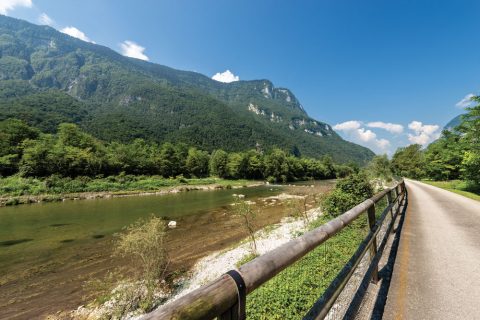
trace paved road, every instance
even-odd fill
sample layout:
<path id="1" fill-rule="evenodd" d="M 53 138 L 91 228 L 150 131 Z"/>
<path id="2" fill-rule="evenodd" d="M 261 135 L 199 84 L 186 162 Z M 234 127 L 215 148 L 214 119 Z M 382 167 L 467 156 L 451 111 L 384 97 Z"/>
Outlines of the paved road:
<path id="1" fill-rule="evenodd" d="M 384 315 L 384 319 L 480 319 L 480 202 L 431 186 L 416 181 L 406 180 L 409 194 L 409 201 L 396 260 Z"/>

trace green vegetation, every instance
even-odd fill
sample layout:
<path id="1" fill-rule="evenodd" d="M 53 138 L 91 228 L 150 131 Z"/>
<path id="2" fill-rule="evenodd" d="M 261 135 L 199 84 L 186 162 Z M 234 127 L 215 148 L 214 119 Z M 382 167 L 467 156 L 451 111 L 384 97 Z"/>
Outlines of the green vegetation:
<path id="1" fill-rule="evenodd" d="M 136 222 L 125 229 L 125 232 L 117 234 L 117 238 L 115 244 L 115 254 L 123 258 L 130 260 L 130 264 L 135 271 L 134 275 L 137 282 L 141 283 L 146 288 L 146 292 L 142 296 L 137 304 L 143 310 L 147 311 L 159 302 L 154 299 L 155 292 L 160 289 L 166 278 L 169 261 L 168 255 L 165 248 L 165 222 L 160 218 L 153 216 L 147 220 L 140 219 Z M 122 314 L 135 310 L 135 306 L 131 306 L 129 310 L 122 310 Z"/>
<path id="2" fill-rule="evenodd" d="M 149 144 L 171 142 L 176 145 L 182 143 L 210 153 L 221 148 L 228 152 L 242 152 L 255 148 L 269 150 L 277 147 L 296 156 L 302 155 L 317 158 L 330 154 L 337 163 L 353 161 L 359 164 L 365 164 L 374 156 L 370 150 L 342 139 L 325 123 L 310 118 L 292 92 L 284 88 L 275 88 L 269 80 L 242 81 L 226 84 L 218 82 L 198 73 L 182 71 L 151 63 L 125 57 L 107 48 L 73 38 L 49 27 L 34 24 L 0 15 L 0 120 L 16 118 L 44 132 L 54 134 L 61 123 L 73 123 L 98 139 L 109 142 L 132 143 L 136 139 L 142 139 Z"/>
<path id="3" fill-rule="evenodd" d="M 28 177 L 23 177 L 16 175 L 0 179 L 0 192 L 1 196 L 19 197 L 20 196 L 54 194 L 71 194 L 87 192 L 107 192 L 117 193 L 143 191 L 155 191 L 164 188 L 184 185 L 189 186 L 215 184 L 223 185 L 228 188 L 228 185 L 236 185 L 241 186 L 245 185 L 249 182 L 245 180 L 232 181 L 216 178 L 186 179 L 181 177 L 177 178 L 164 178 L 160 176 L 137 176 L 120 174 L 120 175 L 101 178 L 77 177 L 78 178 L 62 177 L 57 175 L 53 175 L 44 179 Z"/>
<path id="4" fill-rule="evenodd" d="M 351 257 L 368 232 L 368 224 L 365 214 L 364 218 L 359 218 L 321 246 L 312 251 L 299 261 L 282 272 L 247 297 L 247 313 L 250 319 L 297 319 L 302 317 L 322 294 L 341 269 Z M 368 181 L 367 175 L 362 171 L 339 181 L 335 189 L 323 202 L 323 208 L 327 208 L 327 212 L 337 214 L 359 203 L 372 196 L 373 188 Z M 331 220 L 332 215 L 324 215 L 308 225 L 311 230 Z M 348 204 L 335 202 L 340 193 Z M 385 203 L 381 203 L 378 209 L 380 214 L 385 207 Z"/>
<path id="5" fill-rule="evenodd" d="M 324 157 L 320 160 L 308 158 L 299 158 L 275 148 L 265 154 L 255 150 L 244 152 L 228 153 L 222 150 L 215 150 L 211 155 L 207 152 L 181 144 L 164 143 L 160 145 L 139 139 L 127 144 L 100 141 L 73 124 L 60 124 L 56 134 L 43 133 L 16 119 L 10 119 L 0 122 L 1 147 L 0 152 L 0 176 L 0 196 L 13 196 L 85 192 L 151 190 L 182 184 L 208 184 L 221 182 L 225 179 L 267 179 L 272 182 L 282 182 L 311 179 L 329 179 L 352 169 L 346 165 L 335 165 L 329 157 Z M 214 175 L 218 178 L 207 178 Z"/>
<path id="6" fill-rule="evenodd" d="M 417 179 L 424 179 L 436 181 L 458 180 L 462 180 L 462 183 L 454 181 L 450 183 L 447 182 L 440 184 L 447 188 L 468 196 L 467 192 L 479 194 L 480 186 L 480 141 L 478 138 L 480 135 L 480 97 L 473 97 L 472 99 L 477 105 L 467 109 L 468 113 L 457 118 L 451 123 L 460 123 L 457 127 L 442 131 L 442 136 L 436 141 L 432 143 L 424 150 L 418 145 L 411 145 L 407 147 L 398 149 L 395 153 L 391 163 L 393 170 L 397 175 Z"/>
<path id="7" fill-rule="evenodd" d="M 474 189 L 465 181 L 460 180 L 440 181 L 422 180 L 422 182 L 444 189 L 461 195 L 469 198 L 475 200 L 480 201 L 480 189 Z"/>
<path id="8" fill-rule="evenodd" d="M 322 207 L 323 211 L 331 216 L 337 216 L 365 200 L 373 196 L 374 192 L 373 188 L 369 181 L 367 175 L 363 172 L 353 174 L 339 181 L 336 185 L 334 189 L 323 201 Z"/>
<path id="9" fill-rule="evenodd" d="M 327 241 L 325 245 L 318 247 L 296 263 L 283 271 L 274 278 L 255 291 L 247 297 L 247 313 L 250 319 L 296 319 L 301 318 L 321 295 L 344 265 L 350 258 L 367 233 L 366 220 L 359 219 Z M 311 226 L 316 227 L 331 220 L 329 216 L 323 216 Z"/>
<path id="10" fill-rule="evenodd" d="M 118 267 L 108 273 L 101 279 L 93 279 L 85 283 L 85 287 L 90 291 L 93 299 L 92 304 L 100 305 L 110 300 L 116 301 L 110 304 L 110 307 L 102 311 L 102 318 L 114 319 L 122 317 L 130 312 L 140 310 L 147 313 L 155 306 L 163 302 L 165 298 L 160 293 L 170 292 L 172 286 L 168 272 L 169 258 L 165 248 L 166 235 L 165 228 L 165 221 L 152 215 L 149 219 L 140 219 L 124 229 L 121 233 L 115 234 L 114 249 L 113 255 L 129 261 L 129 272 L 125 272 L 125 268 Z"/>
<path id="11" fill-rule="evenodd" d="M 232 215 L 236 216 L 241 218 L 241 223 L 243 227 L 247 232 L 250 240 L 249 245 L 250 243 L 250 255 L 254 256 L 258 256 L 257 244 L 255 234 L 255 219 L 257 214 L 255 210 L 251 207 L 250 203 L 246 202 L 239 194 L 235 199 Z"/>
<path id="12" fill-rule="evenodd" d="M 237 268 L 251 261 L 257 257 L 258 257 L 258 254 L 250 253 L 248 253 L 239 260 L 236 264 Z"/>
<path id="13" fill-rule="evenodd" d="M 308 206 L 308 202 L 309 196 L 305 196 L 301 199 L 292 199 L 287 202 L 287 207 L 289 212 L 291 216 L 301 219 L 306 227 L 309 225 L 310 221 L 309 222 L 308 211 L 309 207 Z"/>

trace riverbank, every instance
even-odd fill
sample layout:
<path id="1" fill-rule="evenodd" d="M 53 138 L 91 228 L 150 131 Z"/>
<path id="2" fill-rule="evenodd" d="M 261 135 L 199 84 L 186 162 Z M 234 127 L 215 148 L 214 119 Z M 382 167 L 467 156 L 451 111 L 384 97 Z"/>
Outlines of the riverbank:
<path id="1" fill-rule="evenodd" d="M 195 263 L 190 270 L 176 280 L 176 290 L 168 292 L 158 292 L 157 295 L 161 296 L 165 299 L 164 304 L 173 301 L 208 283 L 221 276 L 225 271 L 237 268 L 239 264 L 247 263 L 251 254 L 251 246 L 247 238 L 233 244 L 229 247 L 212 253 L 202 258 Z M 264 254 L 276 248 L 298 236 L 310 228 L 310 224 L 300 218 L 295 218 L 290 216 L 286 216 L 276 223 L 266 225 L 255 233 L 258 255 Z M 119 285 L 120 289 L 113 290 L 110 299 L 98 307 L 94 304 L 83 306 L 72 312 L 71 316 L 75 319 L 97 319 L 110 318 L 113 314 L 117 314 L 119 309 L 129 301 L 123 301 L 131 298 L 122 291 L 121 287 L 128 287 L 128 284 L 124 283 Z M 297 196 L 282 194 L 277 197 L 264 198 L 261 202 L 282 201 L 286 201 L 294 197 L 298 199 L 306 196 Z M 308 221 L 314 221 L 318 219 L 322 211 L 318 208 L 313 208 L 308 211 Z M 128 319 L 140 314 L 136 311 L 122 316 L 122 318 Z M 312 207 L 314 204 L 310 202 L 309 206 Z M 135 286 L 142 286 L 138 284 Z"/>
<path id="2" fill-rule="evenodd" d="M 262 185 L 263 181 L 247 180 L 230 180 L 215 178 L 188 179 L 181 177 L 169 180 L 159 176 L 128 176 L 120 175 L 103 178 L 92 178 L 82 177 L 74 179 L 53 176 L 45 179 L 27 178 L 15 176 L 0 178 L 0 206 L 6 206 L 24 204 L 73 200 L 95 199 L 144 195 L 161 195 L 196 190 L 213 190 L 248 187 Z"/>
<path id="3" fill-rule="evenodd" d="M 252 319 L 265 319 L 265 313 L 276 319 L 301 317 L 322 293 L 351 256 L 365 235 L 368 230 L 366 221 L 356 221 L 347 227 L 324 245 L 314 250 L 304 258 L 281 273 L 250 295 L 247 301 L 247 312 Z M 175 289 L 168 291 L 158 291 L 157 296 L 161 298 L 163 304 L 173 301 L 214 280 L 229 270 L 234 269 L 252 259 L 250 251 L 251 247 L 247 238 L 225 249 L 214 252 L 198 260 L 191 269 L 175 281 Z M 319 226 L 329 221 L 332 217 L 323 215 L 320 208 L 316 207 L 314 203 L 309 203 L 310 209 L 307 214 L 308 220 L 287 216 L 277 223 L 266 226 L 255 233 L 258 254 L 264 254 L 299 236 L 306 231 Z M 118 310 L 128 303 L 131 297 L 122 292 L 122 288 L 133 286 L 142 287 L 138 284 L 129 284 L 123 283 L 113 290 L 109 300 L 99 306 L 94 304 L 82 306 L 70 314 L 74 319 L 98 319 L 109 318 L 113 314 L 118 314 Z M 143 312 L 138 309 L 118 317 L 122 319 L 135 319 Z M 278 195 L 278 199 L 285 198 Z"/>
<path id="4" fill-rule="evenodd" d="M 264 185 L 250 188 L 214 190 L 207 192 L 183 192 L 156 197 L 150 196 L 123 197 L 90 201 L 72 201 L 0 208 L 1 215 L 0 223 L 0 319 L 20 319 L 42 317 L 73 309 L 90 302 L 94 289 L 84 285 L 90 281 L 104 279 L 109 272 L 121 269 L 121 275 L 129 276 L 129 262 L 112 257 L 114 234 L 141 218 L 146 218 L 153 214 L 177 222 L 177 227 L 167 230 L 167 249 L 171 254 L 171 269 L 183 274 L 192 268 L 198 260 L 215 252 L 226 250 L 239 243 L 248 235 L 242 226 L 240 218 L 231 216 L 235 194 L 243 194 L 257 212 L 255 230 L 268 228 L 289 214 L 289 200 L 300 196 L 309 195 L 309 204 L 314 206 L 315 195 L 328 193 L 336 181 L 313 181 L 296 185 L 268 186 Z"/>
<path id="5" fill-rule="evenodd" d="M 460 180 L 441 181 L 421 180 L 423 182 L 427 184 L 447 190 L 461 195 L 474 200 L 480 201 L 480 190 L 476 191 L 473 190 L 468 187 L 467 182 Z"/>

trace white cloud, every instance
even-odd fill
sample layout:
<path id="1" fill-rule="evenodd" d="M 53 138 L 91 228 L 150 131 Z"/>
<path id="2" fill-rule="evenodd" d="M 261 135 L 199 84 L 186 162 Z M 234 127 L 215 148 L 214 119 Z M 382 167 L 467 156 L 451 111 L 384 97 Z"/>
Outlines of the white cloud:
<path id="1" fill-rule="evenodd" d="M 457 102 L 455 106 L 459 108 L 466 108 L 472 105 L 471 97 L 472 99 L 475 95 L 473 93 L 469 93 L 471 94 L 468 94 L 462 99 L 458 102 Z"/>
<path id="2" fill-rule="evenodd" d="M 348 138 L 354 142 L 361 144 L 372 149 L 377 152 L 385 152 L 390 145 L 390 141 L 383 138 L 377 140 L 377 134 L 372 131 L 368 129 L 362 128 L 362 122 L 353 120 L 334 125 L 333 128 L 336 130 L 343 131 Z"/>
<path id="3" fill-rule="evenodd" d="M 43 25 L 46 25 L 50 26 L 54 23 L 53 19 L 50 18 L 46 13 L 42 13 L 38 18 L 38 22 Z"/>
<path id="4" fill-rule="evenodd" d="M 227 69 L 225 72 L 221 73 L 217 73 L 211 77 L 213 78 L 211 79 L 221 82 L 228 83 L 236 81 L 240 81 L 239 76 L 234 75 L 231 71 Z"/>
<path id="5" fill-rule="evenodd" d="M 390 145 L 390 141 L 386 139 L 378 139 L 380 140 L 376 140 L 375 142 L 378 148 L 379 148 L 383 150 L 387 149 Z"/>
<path id="6" fill-rule="evenodd" d="M 95 43 L 84 34 L 86 33 L 84 33 L 78 29 L 72 26 L 68 27 L 66 27 L 60 30 L 61 32 L 66 34 L 84 41 L 93 43 Z"/>
<path id="7" fill-rule="evenodd" d="M 370 130 L 362 128 L 355 130 L 356 137 L 357 136 L 361 141 L 366 142 L 368 142 L 373 140 L 376 138 L 376 134 Z"/>
<path id="8" fill-rule="evenodd" d="M 128 40 L 126 40 L 120 44 L 121 50 L 122 55 L 129 57 L 136 58 L 142 60 L 149 61 L 149 57 L 144 54 L 144 52 L 146 48 L 132 41 Z"/>
<path id="9" fill-rule="evenodd" d="M 32 0 L 0 0 L 0 14 L 8 15 L 7 14 L 8 12 L 15 9 L 17 7 L 25 7 L 29 8 L 33 6 Z"/>
<path id="10" fill-rule="evenodd" d="M 425 125 L 419 121 L 412 121 L 408 126 L 415 134 L 408 134 L 408 139 L 411 143 L 415 143 L 424 146 L 435 140 L 440 136 L 440 132 L 438 132 L 439 126 L 437 125 Z"/>
<path id="11" fill-rule="evenodd" d="M 359 121 L 351 120 L 353 121 L 348 121 L 338 124 L 337 124 L 334 126 L 333 127 L 334 130 L 346 131 L 358 129 L 361 127 L 361 123 Z"/>
<path id="12" fill-rule="evenodd" d="M 377 122 L 369 122 L 367 125 L 368 127 L 373 128 L 380 128 L 385 130 L 393 134 L 398 134 L 402 133 L 404 128 L 403 126 L 399 124 L 387 123 L 379 121 L 375 121 Z"/>

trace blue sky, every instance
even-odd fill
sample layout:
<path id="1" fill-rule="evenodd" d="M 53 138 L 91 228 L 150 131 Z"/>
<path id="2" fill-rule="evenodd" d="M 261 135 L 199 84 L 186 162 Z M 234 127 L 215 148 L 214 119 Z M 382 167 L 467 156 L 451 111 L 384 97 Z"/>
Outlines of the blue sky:
<path id="1" fill-rule="evenodd" d="M 344 1 L 338 0 L 320 1 L 208 1 L 190 0 L 155 1 L 67 0 L 58 1 L 36 0 L 0 0 L 0 13 L 38 23 L 49 24 L 72 35 L 107 46 L 119 52 L 176 68 L 195 71 L 211 76 L 229 70 L 241 80 L 269 79 L 277 86 L 287 87 L 295 93 L 311 116 L 319 120 L 332 124 L 343 137 L 369 147 L 378 153 L 392 153 L 397 147 L 417 142 L 425 145 L 437 137 L 441 128 L 453 117 L 463 112 L 460 101 L 469 94 L 477 94 L 480 89 L 480 60 L 478 35 L 480 31 L 480 1 L 367 1 Z"/>

